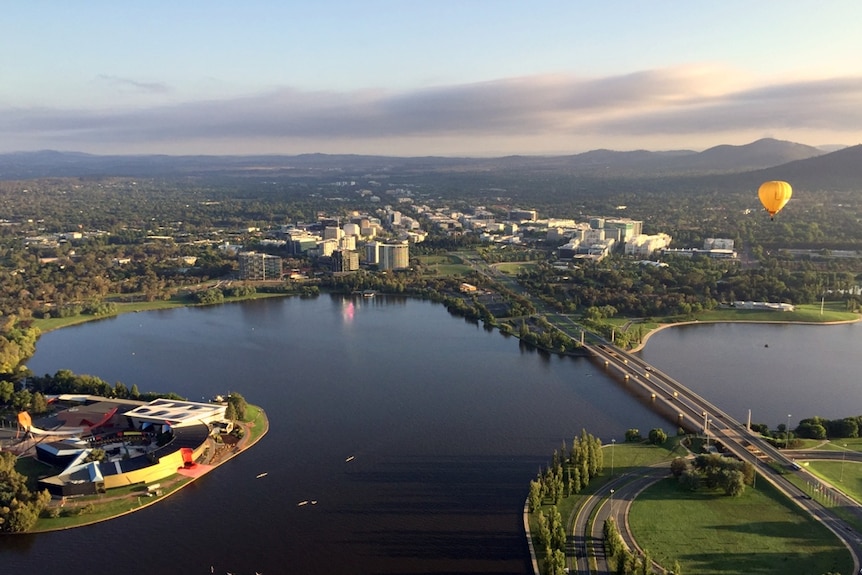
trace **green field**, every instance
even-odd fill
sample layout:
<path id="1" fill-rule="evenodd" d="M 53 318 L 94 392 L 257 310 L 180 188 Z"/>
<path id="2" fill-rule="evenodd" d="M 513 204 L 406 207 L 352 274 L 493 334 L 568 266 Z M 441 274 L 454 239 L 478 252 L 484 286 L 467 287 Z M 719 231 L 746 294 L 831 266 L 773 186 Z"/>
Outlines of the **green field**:
<path id="1" fill-rule="evenodd" d="M 468 265 L 463 263 L 463 260 L 458 255 L 444 255 L 418 256 L 418 260 L 426 270 L 440 276 L 463 276 L 468 274 L 473 269 Z"/>
<path id="2" fill-rule="evenodd" d="M 811 322 L 815 323 L 858 320 L 861 315 L 846 311 L 843 302 L 827 302 L 821 311 L 820 304 L 805 304 L 796 306 L 795 310 L 791 312 L 769 311 L 763 310 L 721 309 L 698 313 L 695 318 L 700 321 L 747 321 L 770 322 Z"/>
<path id="3" fill-rule="evenodd" d="M 493 264 L 494 268 L 505 274 L 515 276 L 523 269 L 531 268 L 537 265 L 533 262 L 510 262 L 506 263 Z"/>
<path id="4" fill-rule="evenodd" d="M 853 561 L 847 549 L 824 527 L 763 481 L 758 483 L 757 489 L 748 488 L 741 497 L 730 497 L 702 490 L 694 492 L 681 489 L 675 479 L 668 478 L 647 489 L 636 498 L 628 521 L 639 545 L 648 550 L 656 561 L 668 567 L 675 560 L 679 561 L 684 573 L 695 573 L 699 575 L 774 574 L 798 573 L 803 574 L 852 573 Z"/>
<path id="5" fill-rule="evenodd" d="M 245 418 L 243 421 L 253 424 L 251 428 L 249 440 L 249 445 L 252 445 L 258 441 L 268 430 L 268 421 L 263 409 L 258 406 L 248 404 L 246 409 Z"/>

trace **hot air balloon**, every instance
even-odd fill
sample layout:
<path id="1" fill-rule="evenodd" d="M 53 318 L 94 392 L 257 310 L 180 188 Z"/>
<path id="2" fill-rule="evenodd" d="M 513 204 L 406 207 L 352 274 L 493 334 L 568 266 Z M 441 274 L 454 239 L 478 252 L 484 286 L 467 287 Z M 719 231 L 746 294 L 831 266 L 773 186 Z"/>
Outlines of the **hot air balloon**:
<path id="1" fill-rule="evenodd" d="M 787 182 L 781 181 L 767 181 L 760 186 L 758 194 L 761 202 L 770 215 L 771 219 L 774 219 L 775 214 L 781 210 L 791 198 L 792 192 L 792 188 Z"/>

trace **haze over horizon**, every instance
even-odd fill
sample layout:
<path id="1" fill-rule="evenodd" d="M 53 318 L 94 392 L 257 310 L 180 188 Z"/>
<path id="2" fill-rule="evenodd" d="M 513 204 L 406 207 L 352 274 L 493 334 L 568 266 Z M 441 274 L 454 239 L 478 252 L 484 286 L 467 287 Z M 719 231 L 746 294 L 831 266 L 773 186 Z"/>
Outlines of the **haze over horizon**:
<path id="1" fill-rule="evenodd" d="M 269 154 L 330 153 L 463 156 L 570 154 L 596 149 L 702 150 L 720 144 L 742 145 L 766 137 L 818 146 L 862 144 L 862 65 L 855 25 L 862 17 L 862 4 L 849 0 L 774 3 L 664 4 L 541 1 L 530 3 L 479 0 L 467 3 L 329 0 L 315 3 L 160 1 L 138 5 L 101 1 L 71 4 L 54 0 L 38 0 L 6 6 L 0 28 L 4 48 L 0 62 L 0 152 L 52 149 L 107 154 Z"/>

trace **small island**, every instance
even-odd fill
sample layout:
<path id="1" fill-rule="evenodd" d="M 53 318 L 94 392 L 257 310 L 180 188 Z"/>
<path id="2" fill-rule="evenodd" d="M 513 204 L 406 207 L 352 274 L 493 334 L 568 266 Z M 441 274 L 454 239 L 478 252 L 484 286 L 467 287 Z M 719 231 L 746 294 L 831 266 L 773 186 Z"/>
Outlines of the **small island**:
<path id="1" fill-rule="evenodd" d="M 2 429 L 7 446 L 0 454 L 0 472 L 5 478 L 3 482 L 15 488 L 15 505 L 1 501 L 4 512 L 0 518 L 0 533 L 33 533 L 83 526 L 129 513 L 160 501 L 256 443 L 268 431 L 268 422 L 262 409 L 247 404 L 240 394 L 232 393 L 226 396 L 217 396 L 210 402 L 193 402 L 171 397 L 147 401 L 113 398 L 84 394 L 61 394 L 51 398 L 49 414 L 34 421 L 26 410 L 17 414 L 17 428 Z"/>

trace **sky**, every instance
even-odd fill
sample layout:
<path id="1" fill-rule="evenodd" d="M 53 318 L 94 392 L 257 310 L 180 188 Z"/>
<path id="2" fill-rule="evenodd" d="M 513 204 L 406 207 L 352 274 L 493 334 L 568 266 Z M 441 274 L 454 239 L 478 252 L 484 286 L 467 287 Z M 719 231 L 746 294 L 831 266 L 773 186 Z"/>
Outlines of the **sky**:
<path id="1" fill-rule="evenodd" d="M 742 145 L 766 137 L 819 146 L 862 144 L 862 3 L 857 0 L 724 0 L 720 2 L 605 0 L 268 0 L 189 0 L 107 1 L 29 0 L 4 3 L 0 26 L 0 152 L 50 149 L 105 154 L 266 154 L 339 153 L 405 156 L 475 156 L 573 154 L 596 149 L 701 150 L 720 144 Z"/>

